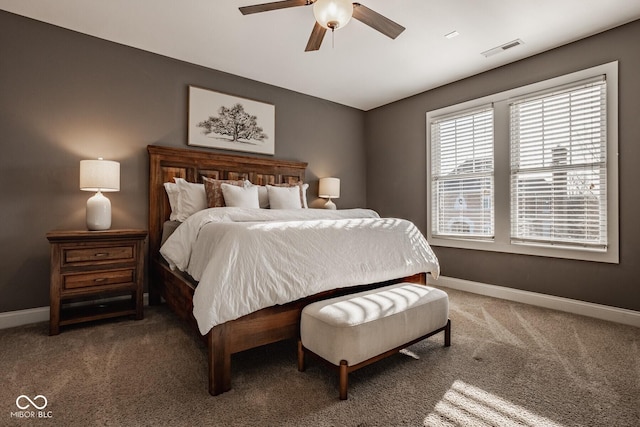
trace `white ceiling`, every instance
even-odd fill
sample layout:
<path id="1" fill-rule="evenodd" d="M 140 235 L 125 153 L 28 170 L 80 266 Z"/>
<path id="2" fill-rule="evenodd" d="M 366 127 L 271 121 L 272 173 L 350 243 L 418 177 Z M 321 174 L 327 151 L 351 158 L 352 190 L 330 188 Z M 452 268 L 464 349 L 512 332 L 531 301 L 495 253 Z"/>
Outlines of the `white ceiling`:
<path id="1" fill-rule="evenodd" d="M 395 41 L 355 20 L 335 32 L 334 48 L 329 31 L 319 52 L 303 52 L 314 23 L 312 5 L 242 16 L 237 7 L 270 1 L 262 0 L 0 0 L 0 9 L 33 18 L 104 39 L 358 108 L 368 110 L 556 47 L 640 18 L 640 0 L 359 0 L 362 4 L 407 27 Z M 525 44 L 486 58 L 480 53 L 519 38 Z M 443 36 L 455 30 L 461 34 L 449 40 Z"/>

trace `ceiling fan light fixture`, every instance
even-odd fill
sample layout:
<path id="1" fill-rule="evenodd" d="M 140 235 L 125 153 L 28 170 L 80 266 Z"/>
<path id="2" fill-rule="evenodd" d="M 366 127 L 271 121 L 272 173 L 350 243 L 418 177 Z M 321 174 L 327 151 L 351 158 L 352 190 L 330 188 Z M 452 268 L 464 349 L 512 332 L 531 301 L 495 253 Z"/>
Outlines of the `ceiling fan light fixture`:
<path id="1" fill-rule="evenodd" d="M 353 3 L 349 0 L 317 0 L 313 5 L 313 12 L 316 20 L 322 27 L 333 30 L 344 27 L 351 19 L 353 12 Z"/>

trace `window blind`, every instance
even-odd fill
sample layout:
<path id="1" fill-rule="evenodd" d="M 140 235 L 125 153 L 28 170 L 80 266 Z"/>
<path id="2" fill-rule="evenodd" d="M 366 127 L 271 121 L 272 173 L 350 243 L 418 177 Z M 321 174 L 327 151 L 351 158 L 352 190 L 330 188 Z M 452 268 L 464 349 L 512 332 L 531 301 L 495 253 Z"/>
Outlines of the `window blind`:
<path id="1" fill-rule="evenodd" d="M 434 119 L 430 124 L 431 142 L 432 234 L 442 236 L 456 236 L 478 238 L 492 238 L 494 234 L 494 173 L 493 150 L 493 109 L 490 105 L 485 107 L 455 115 Z"/>
<path id="2" fill-rule="evenodd" d="M 590 247 L 603 249 L 607 248 L 607 205 L 606 110 L 606 80 L 602 77 L 547 93 L 527 96 L 510 104 L 511 166 L 511 242 L 519 242 Z"/>

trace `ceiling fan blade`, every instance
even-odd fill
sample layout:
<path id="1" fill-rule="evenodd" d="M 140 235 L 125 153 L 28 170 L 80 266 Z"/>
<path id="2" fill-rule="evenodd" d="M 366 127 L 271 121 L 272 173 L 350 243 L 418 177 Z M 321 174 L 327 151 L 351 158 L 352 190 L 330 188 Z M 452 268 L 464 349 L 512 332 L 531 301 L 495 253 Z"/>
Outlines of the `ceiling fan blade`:
<path id="1" fill-rule="evenodd" d="M 263 12 L 293 7 L 302 6 L 308 5 L 312 3 L 310 0 L 286 0 L 282 1 L 279 1 L 268 3 L 239 7 L 240 12 L 244 15 Z"/>
<path id="2" fill-rule="evenodd" d="M 320 25 L 319 23 L 315 22 L 315 24 L 304 52 L 319 50 L 321 45 L 327 29 Z"/>
<path id="3" fill-rule="evenodd" d="M 352 17 L 358 20 L 393 39 L 400 35 L 406 28 L 380 14 L 358 3 L 353 3 L 354 8 Z"/>

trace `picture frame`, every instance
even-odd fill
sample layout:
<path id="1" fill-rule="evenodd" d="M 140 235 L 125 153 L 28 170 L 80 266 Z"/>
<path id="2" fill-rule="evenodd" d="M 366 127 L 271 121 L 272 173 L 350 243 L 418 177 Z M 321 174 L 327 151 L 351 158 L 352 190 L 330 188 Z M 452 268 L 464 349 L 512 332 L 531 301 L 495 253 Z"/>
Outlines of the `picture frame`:
<path id="1" fill-rule="evenodd" d="M 189 85 L 188 117 L 188 145 L 238 151 L 250 152 L 271 155 L 275 154 L 275 105 L 219 92 L 195 86 Z"/>

